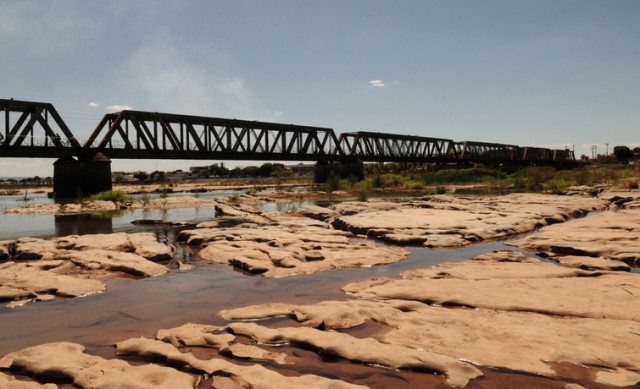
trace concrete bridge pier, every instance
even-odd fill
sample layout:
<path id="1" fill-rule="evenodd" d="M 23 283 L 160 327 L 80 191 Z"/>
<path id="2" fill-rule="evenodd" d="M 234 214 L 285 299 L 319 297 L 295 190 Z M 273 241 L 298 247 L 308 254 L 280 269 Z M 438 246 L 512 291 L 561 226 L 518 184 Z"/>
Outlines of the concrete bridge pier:
<path id="1" fill-rule="evenodd" d="M 364 179 L 364 166 L 363 162 L 357 159 L 350 159 L 338 162 L 322 161 L 317 161 L 314 170 L 314 183 L 325 183 L 331 176 L 335 176 L 344 179 L 355 177 L 359 181 Z"/>
<path id="2" fill-rule="evenodd" d="M 54 197 L 59 198 L 75 198 L 88 196 L 112 189 L 111 172 L 111 161 L 107 156 L 99 152 L 89 157 L 81 157 L 77 160 L 72 157 L 66 157 L 58 159 L 54 164 L 54 182 L 53 189 Z"/>

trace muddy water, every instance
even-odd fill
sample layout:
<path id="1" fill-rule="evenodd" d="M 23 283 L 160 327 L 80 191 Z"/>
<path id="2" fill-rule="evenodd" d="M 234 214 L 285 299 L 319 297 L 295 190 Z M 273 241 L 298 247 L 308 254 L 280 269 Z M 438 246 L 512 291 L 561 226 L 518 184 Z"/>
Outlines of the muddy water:
<path id="1" fill-rule="evenodd" d="M 349 298 L 339 288 L 352 281 L 385 276 L 396 277 L 400 271 L 442 262 L 466 259 L 484 252 L 502 248 L 502 243 L 483 244 L 452 251 L 433 251 L 414 249 L 407 260 L 394 265 L 336 271 L 327 271 L 305 276 L 277 279 L 246 275 L 227 266 L 204 263 L 197 258 L 197 252 L 183 245 L 178 254 L 197 266 L 193 269 L 185 271 L 173 270 L 167 275 L 148 279 L 112 278 L 106 279 L 107 291 L 101 294 L 63 301 L 38 302 L 12 309 L 0 308 L 0 355 L 25 347 L 51 341 L 72 341 L 84 344 L 91 352 L 106 356 L 112 356 L 113 352 L 110 346 L 115 342 L 136 336 L 153 336 L 156 330 L 193 322 L 224 324 L 216 315 L 219 310 L 267 302 L 281 302 L 305 304 L 327 300 Z"/>

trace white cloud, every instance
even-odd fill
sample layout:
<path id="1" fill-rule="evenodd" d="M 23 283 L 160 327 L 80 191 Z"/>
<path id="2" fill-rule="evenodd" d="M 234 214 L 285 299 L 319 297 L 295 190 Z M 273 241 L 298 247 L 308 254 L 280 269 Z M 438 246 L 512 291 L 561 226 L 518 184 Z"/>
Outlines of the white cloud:
<path id="1" fill-rule="evenodd" d="M 232 58 L 205 46 L 176 42 L 169 33 L 161 31 L 149 40 L 129 57 L 122 68 L 115 69 L 114 76 L 124 81 L 120 88 L 120 93 L 136 103 L 138 109 L 162 112 L 234 118 L 252 120 L 267 120 L 273 117 L 273 111 L 268 109 L 266 105 L 256 98 L 253 92 L 246 84 L 245 80 L 237 75 Z"/>
<path id="2" fill-rule="evenodd" d="M 132 110 L 132 107 L 131 107 L 127 105 L 122 105 L 114 104 L 116 105 L 111 105 L 107 106 L 107 110 L 111 112 L 115 112 L 127 110 Z"/>
<path id="3" fill-rule="evenodd" d="M 88 105 L 88 107 L 92 108 L 96 108 L 100 106 L 101 105 L 95 102 L 89 102 Z"/>
<path id="4" fill-rule="evenodd" d="M 383 88 L 387 86 L 382 80 L 373 80 L 369 81 L 369 88 Z"/>
<path id="5" fill-rule="evenodd" d="M 275 111 L 273 114 L 273 116 L 278 117 L 282 116 L 283 114 L 283 112 L 281 111 Z"/>

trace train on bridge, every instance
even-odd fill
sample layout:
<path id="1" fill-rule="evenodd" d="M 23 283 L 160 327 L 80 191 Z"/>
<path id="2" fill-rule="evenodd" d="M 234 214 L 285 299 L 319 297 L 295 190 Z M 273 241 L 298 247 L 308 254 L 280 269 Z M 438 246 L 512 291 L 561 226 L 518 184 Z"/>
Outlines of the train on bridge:
<path id="1" fill-rule="evenodd" d="M 450 139 L 362 131 L 337 135 L 333 129 L 300 125 L 128 110 L 104 115 L 84 144 L 76 138 L 52 104 L 37 102 L 0 99 L 0 123 L 4 123 L 4 131 L 0 132 L 0 157 L 24 157 L 57 158 L 54 168 L 54 192 L 56 185 L 55 174 L 58 170 L 72 182 L 79 179 L 95 180 L 95 171 L 105 171 L 106 163 L 115 158 L 126 159 L 236 160 L 305 161 L 316 161 L 320 171 L 336 170 L 345 174 L 361 176 L 362 162 L 428 163 L 465 165 L 477 163 L 518 167 L 541 165 L 569 168 L 577 164 L 573 151 L 568 149 L 553 150 L 545 148 L 470 141 L 457 142 Z M 89 190 L 94 191 L 106 186 L 106 175 L 103 184 Z"/>

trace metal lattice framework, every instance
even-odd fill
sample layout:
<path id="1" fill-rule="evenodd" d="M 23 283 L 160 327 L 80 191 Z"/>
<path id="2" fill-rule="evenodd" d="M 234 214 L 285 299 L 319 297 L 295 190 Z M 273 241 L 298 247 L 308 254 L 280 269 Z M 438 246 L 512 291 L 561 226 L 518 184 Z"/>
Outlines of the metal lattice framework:
<path id="1" fill-rule="evenodd" d="M 34 156 L 49 157 L 55 157 L 73 155 L 81 146 L 52 104 L 48 103 L 0 99 L 0 119 L 4 128 L 0 135 L 0 156 L 11 157 L 30 157 Z"/>
<path id="2" fill-rule="evenodd" d="M 105 115 L 83 147 L 103 150 L 112 158 L 142 158 L 197 159 L 262 160 L 317 160 L 330 157 L 336 148 L 337 140 L 332 129 L 265 122 L 134 111 L 123 111 L 119 113 Z"/>
<path id="3" fill-rule="evenodd" d="M 5 131 L 0 132 L 0 157 L 89 157 L 103 151 L 109 158 L 138 159 L 265 160 L 312 161 L 328 162 L 333 161 L 351 162 L 358 160 L 365 162 L 425 162 L 462 164 L 471 162 L 520 165 L 535 164 L 570 165 L 576 163 L 573 151 L 480 142 L 457 142 L 447 139 L 369 132 L 342 133 L 338 139 L 333 130 L 326 128 L 241 120 L 136 111 L 129 110 L 105 115 L 84 145 L 75 138 L 52 104 L 46 103 L 0 99 L 0 119 Z"/>
<path id="4" fill-rule="evenodd" d="M 454 162 L 458 157 L 452 140 L 435 138 L 368 132 L 342 133 L 339 138 L 339 149 L 347 155 L 355 157 L 364 162 Z"/>
<path id="5" fill-rule="evenodd" d="M 520 160 L 519 153 L 519 146 L 513 145 L 478 142 L 466 141 L 455 144 L 461 159 L 468 160 L 474 162 L 490 162 L 513 161 Z"/>

